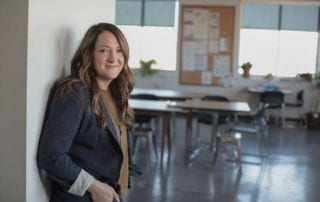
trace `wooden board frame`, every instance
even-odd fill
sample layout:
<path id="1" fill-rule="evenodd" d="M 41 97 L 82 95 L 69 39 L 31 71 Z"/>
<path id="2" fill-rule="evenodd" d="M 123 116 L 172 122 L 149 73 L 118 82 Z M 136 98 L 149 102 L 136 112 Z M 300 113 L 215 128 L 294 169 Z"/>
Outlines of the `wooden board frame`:
<path id="1" fill-rule="evenodd" d="M 232 76 L 233 72 L 233 59 L 235 16 L 235 6 L 223 6 L 183 5 L 181 8 L 181 18 L 179 62 L 179 80 L 180 84 L 203 85 L 218 85 L 220 80 L 224 77 Z"/>

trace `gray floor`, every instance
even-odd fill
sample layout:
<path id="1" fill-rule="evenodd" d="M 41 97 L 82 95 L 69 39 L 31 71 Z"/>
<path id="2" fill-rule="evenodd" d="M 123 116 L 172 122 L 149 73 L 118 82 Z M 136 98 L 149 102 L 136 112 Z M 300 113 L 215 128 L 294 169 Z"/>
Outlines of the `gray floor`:
<path id="1" fill-rule="evenodd" d="M 176 133 L 172 138 L 172 150 L 170 154 L 166 153 L 163 163 L 157 162 L 151 166 L 148 160 L 148 153 L 146 147 L 145 141 L 140 140 L 134 157 L 135 161 L 142 166 L 144 175 L 132 178 L 132 186 L 125 202 L 193 202 L 197 201 L 206 202 L 218 201 L 229 202 L 237 201 L 246 202 L 303 202 L 313 202 L 320 201 L 320 163 L 319 159 L 320 153 L 320 131 L 311 131 L 302 126 L 290 127 L 283 129 L 277 126 L 270 126 L 269 130 L 270 150 L 270 154 L 268 158 L 262 161 L 258 158 L 245 155 L 243 157 L 242 172 L 240 172 L 236 164 L 226 160 L 222 154 L 218 160 L 216 165 L 213 169 L 211 165 L 212 155 L 210 152 L 203 152 L 195 159 L 190 167 L 185 166 L 184 162 L 185 124 L 183 119 L 178 118 Z M 244 135 L 242 139 L 242 148 L 244 153 L 258 152 L 256 145 L 256 140 L 255 136 L 248 136 Z M 210 128 L 203 125 L 201 128 L 201 135 L 206 136 Z"/>

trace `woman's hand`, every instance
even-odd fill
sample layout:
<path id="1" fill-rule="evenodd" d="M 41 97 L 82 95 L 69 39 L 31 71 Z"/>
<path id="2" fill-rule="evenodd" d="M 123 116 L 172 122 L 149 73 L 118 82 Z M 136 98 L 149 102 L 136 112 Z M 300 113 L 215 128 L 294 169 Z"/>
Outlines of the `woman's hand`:
<path id="1" fill-rule="evenodd" d="M 113 199 L 119 202 L 120 200 L 118 195 L 113 188 L 109 185 L 105 183 L 103 183 L 97 180 L 95 180 L 92 185 L 88 188 L 88 191 L 91 195 L 93 202 L 112 202 L 113 200 Z"/>

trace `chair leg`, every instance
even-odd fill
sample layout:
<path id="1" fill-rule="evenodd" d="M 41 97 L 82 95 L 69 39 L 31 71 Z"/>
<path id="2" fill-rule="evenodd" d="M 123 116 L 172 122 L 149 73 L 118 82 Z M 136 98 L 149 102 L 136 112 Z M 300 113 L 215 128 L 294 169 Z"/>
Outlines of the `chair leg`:
<path id="1" fill-rule="evenodd" d="M 157 145 L 156 136 L 155 134 L 152 134 L 153 146 L 156 159 L 158 159 Z"/>
<path id="2" fill-rule="evenodd" d="M 269 146 L 270 148 L 269 143 L 269 138 L 268 129 L 267 128 L 263 128 L 262 130 L 263 136 L 264 134 L 265 144 L 266 152 L 266 156 L 269 156 L 270 151 Z"/>
<path id="3" fill-rule="evenodd" d="M 241 169 L 242 167 L 242 157 L 241 153 L 242 155 L 241 146 L 241 138 L 240 140 L 241 136 L 238 140 L 237 137 L 235 137 L 236 141 L 236 144 L 237 156 L 238 154 L 237 159 L 237 163 L 239 168 Z"/>
<path id="4" fill-rule="evenodd" d="M 285 106 L 284 102 L 281 106 L 281 123 L 282 127 L 285 127 Z"/>
<path id="5" fill-rule="evenodd" d="M 212 128 L 211 132 L 212 132 L 211 136 L 211 140 L 210 147 L 212 148 L 210 148 L 213 153 L 216 148 L 216 143 L 217 145 L 216 141 L 218 136 L 220 136 L 220 134 L 218 134 L 217 121 L 218 123 L 218 115 L 216 114 L 214 114 L 212 118 L 212 124 L 211 122 Z"/>
<path id="6" fill-rule="evenodd" d="M 171 121 L 172 126 L 171 129 L 172 129 L 171 132 L 172 132 L 172 136 L 170 137 L 174 138 L 176 134 L 176 112 L 172 112 Z"/>
<path id="7" fill-rule="evenodd" d="M 260 131 L 257 127 L 256 132 L 257 138 L 259 150 L 259 156 L 262 157 L 263 155 L 263 151 L 262 147 L 264 146 L 262 146 L 261 135 Z"/>
<path id="8" fill-rule="evenodd" d="M 132 141 L 133 139 L 133 144 L 132 155 L 134 155 L 136 151 L 137 137 L 135 136 L 133 136 Z"/>
<path id="9" fill-rule="evenodd" d="M 306 119 L 302 113 L 301 111 L 301 107 L 298 107 L 297 112 L 298 110 L 299 122 L 301 125 L 307 124 L 306 123 Z"/>
<path id="10" fill-rule="evenodd" d="M 148 131 L 147 138 L 149 151 L 149 155 L 150 165 L 154 164 L 153 163 L 153 154 L 154 150 L 153 139 L 152 141 L 153 137 L 152 137 L 153 135 L 151 131 Z"/>
<path id="11" fill-rule="evenodd" d="M 215 150 L 213 154 L 213 160 L 212 165 L 213 167 L 216 163 L 218 156 L 220 152 L 221 144 L 221 138 L 218 136 L 215 141 L 216 141 L 216 146 Z"/>
<path id="12" fill-rule="evenodd" d="M 154 131 L 156 135 L 159 134 L 161 134 L 162 131 L 160 131 L 160 124 L 161 126 L 160 121 L 162 120 L 158 117 L 157 117 L 153 119 L 152 122 L 152 123 L 154 127 L 152 127 L 152 124 L 150 127 L 155 129 L 155 131 Z"/>
<path id="13" fill-rule="evenodd" d="M 210 145 L 210 150 L 214 152 L 215 148 L 215 146 L 216 142 L 215 144 L 216 139 L 215 134 L 216 136 L 215 132 L 215 128 L 213 124 L 212 125 L 212 130 L 211 128 L 212 131 Z M 219 136 L 218 134 L 217 136 Z"/>
<path id="14" fill-rule="evenodd" d="M 196 120 L 197 124 L 196 129 L 195 140 L 195 144 L 198 145 L 199 145 L 200 139 L 200 124 L 198 120 Z"/>

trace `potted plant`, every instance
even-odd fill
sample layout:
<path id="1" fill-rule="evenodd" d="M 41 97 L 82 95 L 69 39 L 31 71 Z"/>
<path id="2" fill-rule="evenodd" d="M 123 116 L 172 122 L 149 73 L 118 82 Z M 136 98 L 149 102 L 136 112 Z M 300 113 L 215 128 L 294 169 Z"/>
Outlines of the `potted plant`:
<path id="1" fill-rule="evenodd" d="M 310 73 L 301 73 L 303 74 L 299 74 L 299 77 L 305 81 L 311 82 L 312 80 L 312 74 Z"/>
<path id="2" fill-rule="evenodd" d="M 155 59 L 151 59 L 153 60 L 146 61 L 140 60 L 140 66 L 138 70 L 139 70 L 142 76 L 145 76 L 155 74 L 159 72 L 159 70 L 157 69 L 152 69 L 151 67 L 152 65 L 157 63 Z"/>
<path id="3" fill-rule="evenodd" d="M 250 75 L 250 70 L 252 66 L 253 65 L 249 62 L 245 62 L 247 63 L 243 63 L 240 67 L 242 68 L 243 72 L 242 76 L 245 78 L 248 78 Z"/>

